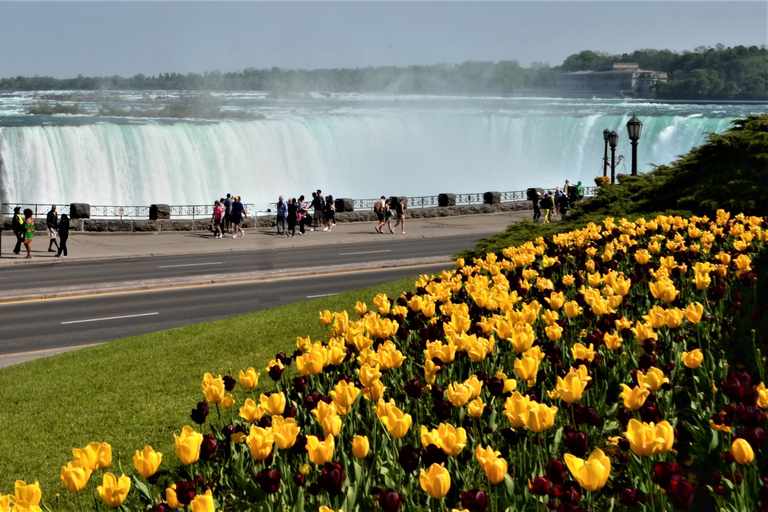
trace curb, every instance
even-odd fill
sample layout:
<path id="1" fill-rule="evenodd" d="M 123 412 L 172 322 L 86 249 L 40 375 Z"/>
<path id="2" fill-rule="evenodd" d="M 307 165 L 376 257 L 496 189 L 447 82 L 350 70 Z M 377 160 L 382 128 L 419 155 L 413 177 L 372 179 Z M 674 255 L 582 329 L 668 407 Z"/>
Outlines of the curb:
<path id="1" fill-rule="evenodd" d="M 193 276 L 170 279 L 160 279 L 105 283 L 94 285 L 83 285 L 64 288 L 41 288 L 26 290 L 10 290 L 0 297 L 0 304 L 28 301 L 56 299 L 143 291 L 162 290 L 207 285 L 218 285 L 297 278 L 315 275 L 328 275 L 338 273 L 348 273 L 422 266 L 434 266 L 453 263 L 450 256 L 435 256 L 435 257 L 394 260 L 386 263 L 376 262 L 356 264 L 333 265 L 318 267 L 305 267 L 290 269 L 246 272 L 212 275 Z"/>

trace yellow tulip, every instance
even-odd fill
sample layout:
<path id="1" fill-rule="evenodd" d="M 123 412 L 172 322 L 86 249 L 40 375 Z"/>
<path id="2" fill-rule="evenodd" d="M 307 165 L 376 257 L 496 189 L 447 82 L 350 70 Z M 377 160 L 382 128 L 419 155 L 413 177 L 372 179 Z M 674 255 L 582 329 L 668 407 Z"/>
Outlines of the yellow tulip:
<path id="1" fill-rule="evenodd" d="M 210 373 L 206 373 L 203 378 L 202 383 L 203 392 L 207 401 L 212 404 L 218 404 L 224 399 L 225 393 L 225 386 L 221 376 L 214 378 Z"/>
<path id="2" fill-rule="evenodd" d="M 283 415 L 286 405 L 286 398 L 283 392 L 273 393 L 268 397 L 264 394 L 260 395 L 260 406 L 271 416 Z"/>
<path id="3" fill-rule="evenodd" d="M 575 343 L 571 350 L 574 360 L 578 360 L 593 361 L 595 356 L 594 346 L 595 345 L 591 344 L 587 347 L 580 343 Z"/>
<path id="4" fill-rule="evenodd" d="M 760 408 L 764 409 L 768 409 L 768 390 L 763 382 L 760 382 L 757 388 L 758 393 L 758 397 L 757 404 Z"/>
<path id="5" fill-rule="evenodd" d="M 641 387 L 647 387 L 650 391 L 654 392 L 660 389 L 663 384 L 669 383 L 669 379 L 664 375 L 663 371 L 655 367 L 650 367 L 645 374 L 639 371 L 636 374 L 638 385 Z"/>
<path id="6" fill-rule="evenodd" d="M 358 315 L 362 317 L 363 316 L 367 313 L 367 306 L 364 302 L 358 301 L 357 300 L 355 307 L 355 311 Z"/>
<path id="7" fill-rule="evenodd" d="M 476 398 L 476 399 L 470 402 L 467 406 L 467 410 L 468 414 L 472 417 L 481 417 L 484 411 L 485 405 L 480 398 Z"/>
<path id="8" fill-rule="evenodd" d="M 110 508 L 115 508 L 123 504 L 131 487 L 131 482 L 129 477 L 122 475 L 118 480 L 113 473 L 105 473 L 103 476 L 103 484 L 97 487 L 97 491 L 99 495 Z"/>
<path id="9" fill-rule="evenodd" d="M 647 397 L 649 396 L 650 392 L 647 388 L 636 386 L 632 388 L 625 384 L 622 384 L 623 391 L 619 395 L 623 399 L 625 407 L 632 409 L 638 409 L 643 406 Z"/>
<path id="10" fill-rule="evenodd" d="M 378 380 L 373 383 L 374 384 L 370 387 L 363 388 L 363 397 L 368 400 L 376 402 L 383 398 L 385 389 L 386 389 L 382 382 Z M 427 377 L 427 383 L 429 380 Z"/>
<path id="11" fill-rule="evenodd" d="M 663 278 L 649 283 L 649 287 L 653 296 L 657 299 L 661 299 L 667 304 L 674 301 L 679 293 L 676 289 L 673 282 L 668 278 Z"/>
<path id="12" fill-rule="evenodd" d="M 472 397 L 473 393 L 473 389 L 469 386 L 462 383 L 455 382 L 450 384 L 445 390 L 445 394 L 449 401 L 456 407 L 461 407 L 467 404 Z"/>
<path id="13" fill-rule="evenodd" d="M 274 441 L 278 448 L 283 450 L 291 448 L 295 443 L 300 430 L 294 418 L 284 418 L 281 416 L 276 416 L 272 418 L 272 432 Z"/>
<path id="14" fill-rule="evenodd" d="M 566 315 L 570 320 L 580 315 L 582 310 L 577 301 L 573 300 L 568 302 L 564 305 L 565 309 Z"/>
<path id="15" fill-rule="evenodd" d="M 689 352 L 682 352 L 682 358 L 684 363 L 687 368 L 693 369 L 697 368 L 702 364 L 704 356 L 701 350 L 697 348 Z"/>
<path id="16" fill-rule="evenodd" d="M 468 379 L 464 381 L 464 385 L 469 387 L 471 391 L 470 400 L 478 398 L 482 390 L 483 382 L 479 380 L 477 376 L 473 374 Z"/>
<path id="17" fill-rule="evenodd" d="M 17 507 L 19 502 L 23 502 L 28 503 L 30 507 L 38 506 L 42 497 L 42 493 L 38 482 L 37 481 L 33 484 L 28 484 L 21 480 L 16 480 L 14 487 L 14 496 L 13 500 Z"/>
<path id="18" fill-rule="evenodd" d="M 544 299 L 549 303 L 551 310 L 557 310 L 561 308 L 565 302 L 564 298 L 564 294 L 561 292 L 552 292 L 548 298 Z"/>
<path id="19" fill-rule="evenodd" d="M 111 446 L 107 443 L 101 443 L 93 442 L 88 444 L 85 448 L 72 450 L 74 459 L 82 463 L 83 467 L 90 470 L 105 469 L 111 464 Z"/>
<path id="20" fill-rule="evenodd" d="M 519 353 L 523 353 L 530 349 L 535 339 L 534 331 L 531 325 L 523 322 L 518 322 L 513 325 L 509 340 L 514 350 Z"/>
<path id="21" fill-rule="evenodd" d="M 257 386 L 259 381 L 260 373 L 256 373 L 253 367 L 249 367 L 244 373 L 241 369 L 239 372 L 239 379 L 242 386 L 247 389 L 252 389 Z"/>
<path id="22" fill-rule="evenodd" d="M 358 376 L 362 385 L 367 388 L 372 386 L 374 382 L 379 380 L 382 375 L 380 371 L 380 365 L 376 364 L 372 366 L 367 364 L 363 364 L 358 371 Z"/>
<path id="23" fill-rule="evenodd" d="M 462 427 L 456 428 L 449 424 L 445 424 L 441 423 L 438 427 L 437 432 L 437 436 L 440 442 L 439 447 L 447 454 L 453 456 L 458 455 L 465 447 L 467 440 L 467 435 L 465 429 Z"/>
<path id="24" fill-rule="evenodd" d="M 671 329 L 675 329 L 679 327 L 684 317 L 683 311 L 676 307 L 667 310 L 665 314 L 665 322 L 667 326 Z"/>
<path id="25" fill-rule="evenodd" d="M 530 397 L 522 395 L 516 391 L 513 395 L 506 400 L 504 414 L 508 419 L 513 428 L 518 428 L 525 426 L 525 421 L 530 401 Z"/>
<path id="26" fill-rule="evenodd" d="M 511 392 L 515 390 L 517 386 L 517 381 L 514 379 L 508 379 L 506 375 L 501 371 L 497 371 L 495 377 L 499 379 L 504 383 L 502 392 L 504 393 Z"/>
<path id="27" fill-rule="evenodd" d="M 525 380 L 530 387 L 535 384 L 539 366 L 539 361 L 532 357 L 525 356 L 514 361 L 514 372 L 521 380 Z"/>
<path id="28" fill-rule="evenodd" d="M 379 418 L 392 436 L 399 439 L 404 437 L 407 433 L 412 423 L 412 417 L 408 414 L 404 414 L 401 410 L 395 407 L 388 412 L 387 416 Z"/>
<path id="29" fill-rule="evenodd" d="M 14 497 L 11 495 L 2 495 L 0 492 L 0 512 L 10 512 L 11 508 L 14 503 Z"/>
<path id="30" fill-rule="evenodd" d="M 667 421 L 663 421 L 657 424 L 652 423 L 642 423 L 634 419 L 630 419 L 625 436 L 629 440 L 631 449 L 637 456 L 647 456 L 666 453 L 671 449 L 674 442 L 674 431 L 671 425 Z"/>
<path id="31" fill-rule="evenodd" d="M 246 398 L 244 405 L 240 407 L 239 412 L 239 416 L 246 420 L 246 421 L 250 423 L 254 423 L 258 421 L 262 418 L 265 413 L 265 411 L 250 398 Z"/>
<path id="32" fill-rule="evenodd" d="M 202 434 L 193 430 L 190 426 L 185 426 L 182 431 L 181 436 L 174 435 L 175 439 L 175 451 L 180 460 L 185 464 L 188 465 L 195 463 L 199 458 L 200 448 L 203 438 Z"/>
<path id="33" fill-rule="evenodd" d="M 570 454 L 565 454 L 564 459 L 569 470 L 583 488 L 588 491 L 593 492 L 602 488 L 606 483 L 611 471 L 611 466 L 609 458 L 600 449 L 596 449 L 590 455 L 587 461 Z"/>
<path id="34" fill-rule="evenodd" d="M 735 440 L 732 444 L 732 451 L 735 459 L 739 464 L 743 465 L 750 464 L 754 459 L 754 452 L 751 446 L 745 439 L 740 438 Z"/>
<path id="35" fill-rule="evenodd" d="M 326 310 L 319 312 L 319 319 L 320 323 L 326 326 L 330 324 L 332 320 L 332 315 L 330 311 L 329 310 Z"/>
<path id="36" fill-rule="evenodd" d="M 342 380 L 337 383 L 335 387 L 330 393 L 339 414 L 346 414 L 350 412 L 352 406 L 360 392 L 360 389 L 353 384 L 350 384 L 343 380 Z"/>
<path id="37" fill-rule="evenodd" d="M 650 259 L 650 253 L 645 249 L 640 249 L 634 254 L 635 261 L 641 265 L 643 265 L 647 264 Z"/>
<path id="38" fill-rule="evenodd" d="M 61 468 L 61 480 L 70 491 L 77 493 L 84 489 L 92 472 L 84 467 L 81 462 L 77 461 L 70 462 Z"/>
<path id="39" fill-rule="evenodd" d="M 620 335 L 616 332 L 610 333 L 606 332 L 603 336 L 603 340 L 605 343 L 607 348 L 611 350 L 616 350 L 620 347 L 622 343 L 622 339 Z"/>
<path id="40" fill-rule="evenodd" d="M 305 448 L 307 451 L 311 462 L 317 465 L 322 465 L 332 460 L 335 446 L 334 436 L 326 436 L 325 440 L 321 442 L 316 436 L 309 435 L 307 438 L 307 442 Z"/>
<path id="41" fill-rule="evenodd" d="M 564 379 L 557 375 L 557 382 L 556 389 L 561 399 L 570 404 L 578 401 L 581 397 L 587 385 L 587 381 L 582 381 L 577 373 L 570 370 Z"/>
<path id="42" fill-rule="evenodd" d="M 703 315 L 703 305 L 697 302 L 695 303 L 690 303 L 684 311 L 685 316 L 689 322 L 694 323 L 694 324 L 699 323 Z"/>
<path id="43" fill-rule="evenodd" d="M 176 490 L 176 484 L 174 483 L 170 487 L 166 489 L 166 501 L 169 506 L 174 509 L 182 509 L 185 505 L 179 502 L 177 497 Z"/>
<path id="44" fill-rule="evenodd" d="M 311 412 L 322 427 L 325 436 L 331 435 L 333 436 L 337 436 L 340 430 L 342 422 L 334 405 L 320 401 L 315 409 Z"/>
<path id="45" fill-rule="evenodd" d="M 155 452 L 151 446 L 147 445 L 140 453 L 137 449 L 133 458 L 134 466 L 140 475 L 146 479 L 148 479 L 156 473 L 162 460 L 162 453 Z"/>
<path id="46" fill-rule="evenodd" d="M 251 425 L 249 434 L 246 439 L 246 441 L 254 458 L 259 461 L 266 459 L 271 454 L 274 441 L 273 431 Z"/>
<path id="47" fill-rule="evenodd" d="M 559 409 L 556 407 L 551 407 L 544 404 L 540 404 L 535 402 L 531 402 L 525 417 L 525 427 L 532 431 L 538 433 L 551 428 L 554 424 L 555 415 Z"/>
<path id="48" fill-rule="evenodd" d="M 321 373 L 325 365 L 326 357 L 324 353 L 320 351 L 316 351 L 312 350 L 297 357 L 295 361 L 298 370 L 303 376 L 314 375 Z"/>
<path id="49" fill-rule="evenodd" d="M 442 465 L 432 464 L 426 473 L 422 468 L 419 479 L 422 489 L 430 496 L 437 499 L 441 499 L 450 491 L 451 481 L 450 474 Z"/>
<path id="50" fill-rule="evenodd" d="M 211 490 L 206 490 L 205 494 L 197 494 L 194 499 L 190 503 L 190 507 L 193 512 L 216 512 L 214 501 L 212 495 Z"/>
<path id="51" fill-rule="evenodd" d="M 370 448 L 370 444 L 368 438 L 365 436 L 356 435 L 353 439 L 352 448 L 354 456 L 358 458 L 362 459 L 366 457 L 368 453 Z"/>
<path id="52" fill-rule="evenodd" d="M 488 478 L 492 484 L 497 484 L 503 481 L 508 469 L 507 461 L 503 458 L 499 457 L 488 461 L 486 465 L 483 468 Z"/>
<path id="53" fill-rule="evenodd" d="M 553 323 L 553 324 L 546 327 L 545 331 L 548 338 L 552 341 L 556 341 L 560 339 L 562 335 L 563 330 L 561 326 L 557 323 Z"/>
<path id="54" fill-rule="evenodd" d="M 479 443 L 476 448 L 475 455 L 481 468 L 485 469 L 486 465 L 493 461 L 495 459 L 501 457 L 501 452 L 493 450 L 494 449 L 490 446 L 483 448 Z"/>
<path id="55" fill-rule="evenodd" d="M 233 394 L 227 393 L 221 402 L 220 406 L 224 410 L 230 410 L 233 406 L 234 408 L 235 400 Z"/>
<path id="56" fill-rule="evenodd" d="M 658 335 L 654 331 L 651 325 L 646 323 L 644 324 L 638 321 L 637 321 L 634 328 L 631 329 L 635 335 L 638 341 L 642 343 L 644 341 L 648 339 L 658 339 Z"/>
<path id="57" fill-rule="evenodd" d="M 693 282 L 698 290 L 706 290 L 711 283 L 711 279 L 708 273 L 696 272 L 694 277 Z"/>

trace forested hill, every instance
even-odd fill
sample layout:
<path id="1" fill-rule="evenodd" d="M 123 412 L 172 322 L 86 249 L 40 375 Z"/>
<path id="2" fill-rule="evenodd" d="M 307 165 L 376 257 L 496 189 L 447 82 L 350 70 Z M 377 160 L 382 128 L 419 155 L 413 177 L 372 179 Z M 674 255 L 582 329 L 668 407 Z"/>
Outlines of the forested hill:
<path id="1" fill-rule="evenodd" d="M 639 50 L 630 54 L 614 55 L 585 51 L 570 56 L 559 66 L 551 67 L 546 63 L 535 63 L 525 69 L 516 61 L 482 62 L 400 67 L 371 67 L 355 69 L 261 69 L 249 68 L 242 71 L 222 73 L 218 71 L 195 74 L 164 73 L 156 76 L 136 75 L 127 79 L 119 76 L 58 79 L 42 76 L 0 79 L 0 90 L 94 90 L 105 89 L 164 90 L 219 90 L 266 91 L 277 94 L 310 91 L 345 92 L 383 92 L 405 94 L 510 94 L 550 92 L 556 88 L 558 75 L 564 72 L 605 69 L 615 62 L 636 62 L 643 69 L 666 71 L 669 75 L 669 82 L 658 86 L 656 97 L 668 99 L 768 100 L 768 47 L 740 46 L 729 48 L 719 45 L 714 48 L 700 47 L 691 52 L 676 53 L 669 50 Z"/>

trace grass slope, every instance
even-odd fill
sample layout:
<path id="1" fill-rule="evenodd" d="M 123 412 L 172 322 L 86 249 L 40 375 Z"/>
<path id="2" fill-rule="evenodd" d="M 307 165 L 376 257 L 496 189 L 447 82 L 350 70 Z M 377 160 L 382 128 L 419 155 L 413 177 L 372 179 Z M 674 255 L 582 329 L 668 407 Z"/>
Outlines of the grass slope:
<path id="1" fill-rule="evenodd" d="M 84 446 L 93 441 L 108 442 L 113 446 L 113 473 L 136 474 L 131 461 L 134 451 L 149 444 L 164 454 L 163 466 L 167 468 L 178 462 L 174 453 L 174 433 L 178 434 L 184 425 L 191 424 L 190 411 L 202 398 L 201 380 L 204 373 L 237 375 L 238 370 L 252 366 L 262 374 L 258 391 L 274 388 L 265 370 L 266 363 L 281 351 L 293 353 L 297 336 L 323 337 L 324 329 L 318 320 L 318 312 L 325 309 L 353 311 L 357 300 L 369 303 L 378 292 L 397 297 L 404 291 L 413 289 L 414 277 L 377 286 L 213 322 L 124 339 L 0 370 L 0 471 L 0 494 L 12 493 L 14 480 L 40 481 L 44 497 L 49 504 L 56 493 L 71 497 L 59 479 L 61 466 L 72 460 L 71 448 Z M 238 395 L 236 390 L 237 408 L 247 396 Z"/>

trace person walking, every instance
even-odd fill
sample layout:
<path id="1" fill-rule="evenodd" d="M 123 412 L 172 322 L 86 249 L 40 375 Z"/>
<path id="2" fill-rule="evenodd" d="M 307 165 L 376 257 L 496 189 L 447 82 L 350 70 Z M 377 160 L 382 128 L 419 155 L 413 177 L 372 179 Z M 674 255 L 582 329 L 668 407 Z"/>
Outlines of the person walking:
<path id="1" fill-rule="evenodd" d="M 287 214 L 288 230 L 285 234 L 288 236 L 295 237 L 296 226 L 298 217 L 297 206 L 296 198 L 292 198 L 287 206 Z"/>
<path id="2" fill-rule="evenodd" d="M 214 237 L 220 240 L 223 236 L 222 227 L 223 221 L 224 223 L 225 208 L 220 201 L 216 200 L 214 204 L 213 214 L 212 216 L 214 228 Z"/>
<path id="3" fill-rule="evenodd" d="M 553 201 L 552 197 L 549 192 L 545 191 L 544 196 L 542 200 L 540 205 L 544 212 L 544 219 L 543 223 L 546 224 L 550 223 L 550 214 L 553 207 Z"/>
<path id="4" fill-rule="evenodd" d="M 556 187 L 554 198 L 555 214 L 560 217 L 560 200 L 563 195 L 564 195 L 562 192 L 560 187 Z"/>
<path id="5" fill-rule="evenodd" d="M 312 193 L 313 198 L 310 206 L 313 208 L 314 217 L 312 226 L 310 231 L 317 229 L 323 224 L 323 214 L 325 203 L 320 188 L 317 191 Z"/>
<path id="6" fill-rule="evenodd" d="M 578 201 L 582 201 L 584 196 L 584 192 L 582 182 L 578 181 L 576 186 L 577 190 Z"/>
<path id="7" fill-rule="evenodd" d="M 567 195 L 566 194 L 562 194 L 559 201 L 559 204 L 558 204 L 561 217 L 565 218 L 569 209 L 569 199 Z"/>
<path id="8" fill-rule="evenodd" d="M 276 226 L 277 230 L 277 235 L 287 235 L 286 225 L 286 221 L 288 213 L 288 204 L 284 200 L 284 196 L 281 195 L 277 204 Z"/>
<path id="9" fill-rule="evenodd" d="M 241 237 L 244 237 L 244 233 L 241 226 L 242 224 L 242 219 L 245 212 L 244 207 L 241 201 L 240 196 L 235 196 L 234 201 L 232 205 L 232 210 L 231 221 L 233 228 L 233 237 L 231 238 L 236 238 L 238 233 L 239 233 Z"/>
<path id="10" fill-rule="evenodd" d="M 305 234 L 305 226 L 308 221 L 308 207 L 304 200 L 305 199 L 304 195 L 301 195 L 298 200 L 297 207 L 297 215 L 300 232 L 299 230 L 299 234 L 301 235 Z"/>
<path id="11" fill-rule="evenodd" d="M 233 201 L 230 193 L 227 193 L 225 198 L 222 202 L 225 209 L 225 213 L 223 225 L 223 232 L 228 233 L 231 229 L 231 218 Z"/>
<path id="12" fill-rule="evenodd" d="M 34 236 L 35 230 L 35 226 L 33 216 L 33 211 L 28 208 L 24 210 L 24 218 L 25 216 L 24 225 L 25 230 L 24 235 L 24 243 L 27 254 L 26 259 L 32 259 L 31 250 L 31 246 Z"/>
<path id="13" fill-rule="evenodd" d="M 57 242 L 58 230 L 58 217 L 56 209 L 56 205 L 52 205 L 51 210 L 47 214 L 46 224 L 49 234 L 49 243 L 48 252 L 54 252 L 58 251 L 59 247 Z M 51 247 L 56 244 L 56 251 Z"/>
<path id="14" fill-rule="evenodd" d="M 24 241 L 24 235 L 26 230 L 24 224 L 24 219 L 21 213 L 21 207 L 14 207 L 14 213 L 12 221 L 12 230 L 16 237 L 16 244 L 13 251 L 14 254 L 19 255 L 21 250 L 21 246 Z"/>
<path id="15" fill-rule="evenodd" d="M 61 257 L 65 258 L 68 256 L 67 251 L 67 245 L 69 229 L 69 218 L 67 214 L 62 214 L 61 219 L 58 225 L 58 231 L 60 240 L 58 254 L 57 252 L 56 257 Z"/>
<path id="16" fill-rule="evenodd" d="M 325 199 L 325 209 L 323 214 L 324 216 L 323 221 L 325 224 L 323 231 L 326 231 L 330 232 L 335 224 L 335 207 L 334 200 L 332 195 L 328 195 Z"/>
<path id="17" fill-rule="evenodd" d="M 537 189 L 529 189 L 528 191 L 529 199 L 531 200 L 533 209 L 533 219 L 534 223 L 540 219 L 541 215 L 541 211 L 539 206 L 539 202 L 540 198 Z"/>
<path id="18" fill-rule="evenodd" d="M 378 223 L 374 230 L 379 234 L 383 234 L 382 228 L 386 222 L 385 218 L 386 200 L 385 196 L 381 196 L 380 200 L 376 201 L 373 206 L 374 212 L 376 213 Z"/>
<path id="19" fill-rule="evenodd" d="M 396 208 L 396 223 L 394 227 L 396 229 L 399 225 L 401 228 L 401 234 L 405 234 L 404 227 L 405 222 L 404 215 L 404 210 L 405 208 L 403 198 L 398 198 Z"/>

